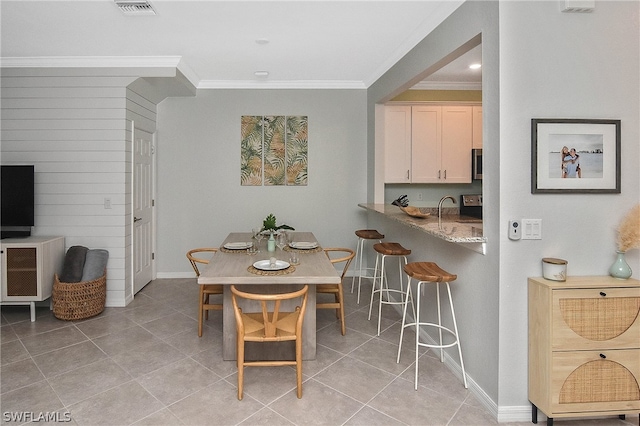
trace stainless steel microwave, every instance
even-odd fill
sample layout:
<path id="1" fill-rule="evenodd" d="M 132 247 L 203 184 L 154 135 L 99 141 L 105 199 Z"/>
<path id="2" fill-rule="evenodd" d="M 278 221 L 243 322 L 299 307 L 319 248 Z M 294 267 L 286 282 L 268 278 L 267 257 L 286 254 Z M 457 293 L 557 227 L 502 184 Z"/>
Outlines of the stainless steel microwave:
<path id="1" fill-rule="evenodd" d="M 483 179 L 483 166 L 482 161 L 483 163 L 482 149 L 472 149 L 472 175 L 473 179 L 479 180 Z"/>

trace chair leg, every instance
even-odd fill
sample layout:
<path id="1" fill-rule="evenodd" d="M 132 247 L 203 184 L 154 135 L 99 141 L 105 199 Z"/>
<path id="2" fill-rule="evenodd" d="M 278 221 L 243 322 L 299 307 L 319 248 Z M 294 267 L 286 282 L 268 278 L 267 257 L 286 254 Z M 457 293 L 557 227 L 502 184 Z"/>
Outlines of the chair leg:
<path id="1" fill-rule="evenodd" d="M 397 364 L 400 360 L 401 351 L 403 340 L 404 331 L 406 320 L 407 307 L 408 301 L 411 296 L 411 279 L 409 276 L 407 287 L 407 291 L 404 302 L 403 310 L 403 314 L 401 328 L 399 344 L 397 356 Z M 415 315 L 415 307 L 414 309 L 414 317 Z"/>
<path id="2" fill-rule="evenodd" d="M 437 312 L 438 316 L 438 330 L 439 334 L 440 354 L 440 358 L 441 362 L 444 362 L 444 350 L 442 347 L 443 342 L 442 333 L 441 309 L 440 297 L 440 293 L 439 289 L 440 285 L 439 281 L 436 285 Z"/>
<path id="3" fill-rule="evenodd" d="M 369 309 L 368 321 L 369 319 L 370 321 L 371 317 L 374 295 L 376 292 L 376 284 L 378 271 L 379 259 L 380 255 L 376 255 L 376 260 L 373 279 L 371 296 L 370 300 Z"/>
<path id="4" fill-rule="evenodd" d="M 418 384 L 419 352 L 419 343 L 420 319 L 421 291 L 421 287 L 423 282 L 419 281 L 416 287 L 417 300 L 416 303 L 416 316 L 415 320 L 416 324 L 415 349 L 415 370 L 414 389 L 417 390 L 418 388 Z"/>
<path id="5" fill-rule="evenodd" d="M 358 276 L 361 277 L 362 270 L 361 272 L 362 267 L 361 252 L 362 251 L 361 247 L 363 243 L 363 239 L 359 238 L 356 248 L 355 260 L 354 265 L 353 272 L 351 289 L 351 293 L 355 292 L 354 291 L 355 281 L 356 275 L 356 271 L 358 271 Z M 358 283 L 358 291 L 360 287 L 360 278 L 359 277 Z M 358 304 L 359 302 L 359 290 L 358 292 Z M 360 255 L 360 261 L 358 261 Z"/>
<path id="6" fill-rule="evenodd" d="M 202 338 L 203 330 L 203 315 L 204 295 L 205 297 L 204 290 L 204 285 L 200 285 L 199 296 L 199 301 L 198 322 L 198 336 Z"/>
<path id="7" fill-rule="evenodd" d="M 297 397 L 298 399 L 302 398 L 302 341 L 300 337 L 296 341 L 296 368 L 297 390 Z"/>
<path id="8" fill-rule="evenodd" d="M 344 336 L 346 333 L 345 313 L 344 310 L 344 301 L 343 288 L 340 284 L 339 289 L 337 296 L 339 305 L 339 316 L 341 323 L 341 334 Z"/>
<path id="9" fill-rule="evenodd" d="M 459 356 L 464 385 L 465 388 L 468 388 L 467 378 L 466 376 L 463 359 L 462 354 L 460 341 L 454 309 L 449 283 L 447 282 L 447 288 L 450 305 L 455 335 L 456 336 Z"/>
<path id="10" fill-rule="evenodd" d="M 238 380 L 238 400 L 243 400 L 243 392 L 244 370 L 244 343 L 242 339 L 242 336 L 238 335 L 237 338 L 237 358 Z"/>
<path id="11" fill-rule="evenodd" d="M 210 296 L 209 294 L 206 294 L 203 303 L 205 304 L 209 304 L 210 298 L 209 300 Z M 204 311 L 204 319 L 206 320 L 210 319 L 208 317 L 208 309 Z"/>

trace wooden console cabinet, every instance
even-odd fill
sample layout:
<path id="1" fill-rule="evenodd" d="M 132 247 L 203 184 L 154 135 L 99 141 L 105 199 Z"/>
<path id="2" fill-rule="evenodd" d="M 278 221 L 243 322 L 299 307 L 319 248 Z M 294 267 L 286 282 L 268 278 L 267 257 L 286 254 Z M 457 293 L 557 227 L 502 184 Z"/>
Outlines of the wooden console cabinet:
<path id="1" fill-rule="evenodd" d="M 552 426 L 553 418 L 590 417 L 640 414 L 640 281 L 633 279 L 621 280 L 606 276 L 585 276 L 581 277 L 568 277 L 566 282 L 551 281 L 541 278 L 528 278 L 528 306 L 529 336 L 528 361 L 529 399 L 532 405 L 532 422 L 537 423 L 538 408 L 548 417 L 547 424 Z"/>
<path id="2" fill-rule="evenodd" d="M 0 304 L 13 305 L 30 305 L 31 311 L 31 321 L 35 321 L 35 302 L 45 300 L 51 297 L 54 278 L 54 274 L 60 274 L 64 263 L 65 249 L 64 237 L 44 237 L 33 236 L 24 238 L 10 238 L 1 240 L 0 245 L 2 264 L 0 299 Z"/>

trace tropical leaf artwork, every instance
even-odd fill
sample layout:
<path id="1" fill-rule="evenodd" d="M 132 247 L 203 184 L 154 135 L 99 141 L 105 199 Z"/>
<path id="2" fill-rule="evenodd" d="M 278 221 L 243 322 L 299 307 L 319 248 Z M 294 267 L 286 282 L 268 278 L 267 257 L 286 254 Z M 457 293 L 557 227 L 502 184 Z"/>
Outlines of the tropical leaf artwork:
<path id="1" fill-rule="evenodd" d="M 264 185 L 268 186 L 277 185 L 285 185 L 285 116 L 264 116 Z"/>
<path id="2" fill-rule="evenodd" d="M 308 177 L 307 173 L 308 167 L 308 139 L 307 135 L 308 127 L 308 123 L 307 116 L 289 116 L 286 122 L 286 184 L 298 186 L 307 185 Z"/>
<path id="3" fill-rule="evenodd" d="M 307 173 L 308 167 L 308 116 L 241 116 L 241 185 L 246 186 L 307 185 L 308 179 Z"/>
<path id="4" fill-rule="evenodd" d="M 262 185 L 262 177 L 263 131 L 263 121 L 262 116 L 241 116 L 241 186 L 258 186 Z"/>

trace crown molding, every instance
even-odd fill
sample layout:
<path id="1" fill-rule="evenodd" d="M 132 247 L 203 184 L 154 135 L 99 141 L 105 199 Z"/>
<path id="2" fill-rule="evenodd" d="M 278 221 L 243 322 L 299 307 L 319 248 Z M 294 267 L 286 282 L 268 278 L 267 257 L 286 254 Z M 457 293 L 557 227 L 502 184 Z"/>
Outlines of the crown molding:
<path id="1" fill-rule="evenodd" d="M 180 71 L 195 88 L 200 80 L 197 74 L 183 61 L 181 56 L 147 56 L 143 57 L 125 56 L 58 56 L 56 57 L 0 57 L 0 68 L 38 68 L 42 69 L 61 68 L 73 68 L 80 69 L 85 68 L 100 69 L 104 69 L 108 68 L 113 69 L 169 69 L 175 76 L 175 68 Z M 147 75 L 140 75 L 140 77 L 150 77 Z"/>
<path id="2" fill-rule="evenodd" d="M 256 80 L 202 80 L 197 87 L 199 89 L 360 89 L 366 89 L 365 83 L 359 81 L 305 80 L 293 80 L 289 81 L 285 80 L 275 81 L 266 80 L 262 81 Z"/>
<path id="3" fill-rule="evenodd" d="M 150 67 L 177 67 L 181 60 L 180 56 L 135 57 L 125 56 L 84 56 L 80 57 L 74 56 L 59 56 L 57 57 L 4 57 L 0 58 L 0 66 L 3 68 L 81 68 L 85 67 L 94 68 L 131 67 L 135 68 Z"/>
<path id="4" fill-rule="evenodd" d="M 428 81 L 421 81 L 410 88 L 409 90 L 482 90 L 482 82 L 462 82 Z"/>

